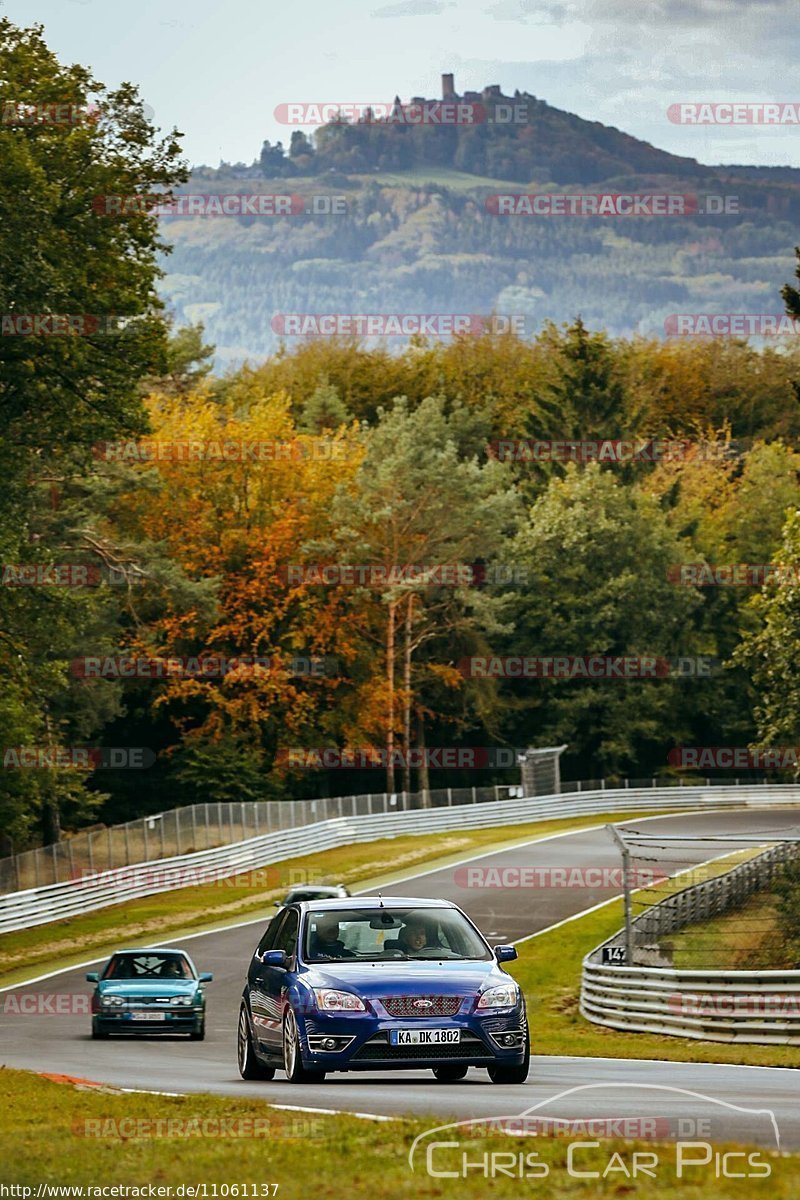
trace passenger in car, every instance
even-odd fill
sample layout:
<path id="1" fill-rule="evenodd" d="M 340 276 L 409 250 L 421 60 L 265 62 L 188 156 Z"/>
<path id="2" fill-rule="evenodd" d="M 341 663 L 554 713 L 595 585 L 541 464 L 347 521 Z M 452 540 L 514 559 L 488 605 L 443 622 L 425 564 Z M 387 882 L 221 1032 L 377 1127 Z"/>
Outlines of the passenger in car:
<path id="1" fill-rule="evenodd" d="M 311 957 L 350 958 L 355 957 L 354 952 L 346 947 L 339 936 L 340 928 L 338 920 L 332 915 L 320 917 L 311 939 Z"/>

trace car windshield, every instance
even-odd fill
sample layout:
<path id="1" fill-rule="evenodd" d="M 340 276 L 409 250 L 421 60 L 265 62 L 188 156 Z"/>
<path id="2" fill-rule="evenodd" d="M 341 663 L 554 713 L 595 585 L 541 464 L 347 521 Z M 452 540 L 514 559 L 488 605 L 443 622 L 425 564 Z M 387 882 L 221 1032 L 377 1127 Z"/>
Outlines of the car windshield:
<path id="1" fill-rule="evenodd" d="M 311 888 L 301 888 L 290 891 L 285 899 L 284 904 L 289 904 L 303 900 L 308 901 L 318 899 L 325 899 L 337 894 L 331 889 L 318 890 Z"/>
<path id="2" fill-rule="evenodd" d="M 146 980 L 151 979 L 163 980 L 172 979 L 194 979 L 194 974 L 188 962 L 183 956 L 175 954 L 170 955 L 164 954 L 145 953 L 114 955 L 110 961 L 102 977 L 104 979 Z"/>
<path id="3" fill-rule="evenodd" d="M 384 908 L 377 906 L 370 909 L 314 911 L 306 914 L 303 939 L 304 957 L 308 962 L 343 960 L 489 960 L 492 956 L 487 946 L 461 913 L 451 908 Z"/>

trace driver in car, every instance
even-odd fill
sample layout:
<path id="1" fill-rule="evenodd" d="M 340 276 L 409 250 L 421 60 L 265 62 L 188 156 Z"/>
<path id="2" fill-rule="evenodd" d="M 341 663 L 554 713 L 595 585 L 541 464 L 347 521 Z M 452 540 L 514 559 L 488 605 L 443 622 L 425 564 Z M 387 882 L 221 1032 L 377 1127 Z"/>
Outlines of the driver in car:
<path id="1" fill-rule="evenodd" d="M 435 940 L 430 937 L 428 929 L 424 921 L 419 918 L 411 918 L 402 928 L 398 937 L 399 948 L 407 953 L 417 953 L 425 948 L 440 948 Z"/>
<path id="2" fill-rule="evenodd" d="M 322 916 L 317 923 L 311 941 L 311 957 L 351 958 L 355 957 L 354 952 L 346 947 L 339 936 L 340 929 L 338 919 L 332 915 Z"/>

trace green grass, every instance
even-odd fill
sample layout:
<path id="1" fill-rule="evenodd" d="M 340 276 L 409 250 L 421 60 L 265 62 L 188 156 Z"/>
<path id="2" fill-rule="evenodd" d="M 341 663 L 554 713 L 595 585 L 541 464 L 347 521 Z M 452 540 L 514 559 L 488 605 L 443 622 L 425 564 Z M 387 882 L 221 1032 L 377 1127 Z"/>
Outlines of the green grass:
<path id="1" fill-rule="evenodd" d="M 714 969 L 725 963 L 737 970 L 783 970 L 796 968 L 795 960 L 778 923 L 778 897 L 769 892 L 759 892 L 749 897 L 745 903 L 735 910 L 705 922 L 698 923 L 670 936 L 663 946 L 671 952 L 674 964 L 678 969 Z"/>
<path id="2" fill-rule="evenodd" d="M 749 1200 L 762 1194 L 772 1200 L 789 1200 L 800 1194 L 800 1157 L 758 1154 L 771 1167 L 771 1178 L 716 1180 L 711 1167 L 692 1169 L 685 1179 L 676 1178 L 676 1146 L 603 1141 L 594 1149 L 581 1150 L 575 1165 L 581 1170 L 602 1172 L 615 1152 L 630 1166 L 634 1149 L 658 1154 L 657 1177 L 628 1180 L 618 1170 L 597 1182 L 571 1177 L 567 1171 L 567 1142 L 547 1137 L 470 1139 L 462 1145 L 472 1163 L 490 1152 L 535 1153 L 548 1172 L 546 1178 L 485 1177 L 473 1168 L 464 1178 L 433 1178 L 425 1172 L 424 1157 L 412 1174 L 407 1157 L 415 1137 L 441 1124 L 439 1119 L 412 1118 L 378 1122 L 351 1117 L 280 1111 L 257 1100 L 198 1095 L 171 1098 L 119 1093 L 111 1089 L 80 1090 L 24 1072 L 0 1070 L 0 1101 L 5 1113 L 0 1138 L 0 1182 L 35 1189 L 39 1184 L 104 1187 L 117 1185 L 169 1187 L 208 1185 L 207 1196 L 213 1197 L 212 1185 L 239 1185 L 230 1195 L 266 1195 L 260 1185 L 278 1183 L 277 1200 L 297 1200 L 308 1195 L 320 1200 L 375 1200 L 375 1196 L 412 1200 L 477 1200 L 488 1196 L 511 1200 L 530 1194 L 545 1200 L 631 1196 L 638 1200 L 698 1200 L 711 1194 L 718 1200 Z M 462 1151 L 440 1152 L 433 1164 L 448 1170 L 460 1164 Z M 309 1102 L 305 1090 L 286 1088 L 295 1103 Z M 223 1121 L 228 1136 L 214 1136 Z M 257 1129 L 260 1136 L 241 1136 Z"/>
<path id="3" fill-rule="evenodd" d="M 0 936 L 0 986 L 19 982 L 34 973 L 33 968 L 71 965 L 112 952 L 119 944 L 144 945 L 156 940 L 261 916 L 266 920 L 274 913 L 273 902 L 295 884 L 311 882 L 342 882 L 360 889 L 379 887 L 411 874 L 416 867 L 444 866 L 484 850 L 499 849 L 556 833 L 653 814 L 620 813 L 601 816 L 572 818 L 435 835 L 397 837 L 350 845 L 278 863 L 251 873 L 200 886 L 189 887 L 107 907 L 76 917 L 57 921 Z"/>

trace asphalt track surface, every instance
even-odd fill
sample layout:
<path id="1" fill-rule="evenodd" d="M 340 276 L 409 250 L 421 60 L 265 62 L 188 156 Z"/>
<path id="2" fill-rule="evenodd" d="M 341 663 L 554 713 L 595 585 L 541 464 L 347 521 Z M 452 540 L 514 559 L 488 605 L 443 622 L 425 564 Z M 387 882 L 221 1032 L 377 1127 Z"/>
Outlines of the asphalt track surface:
<path id="1" fill-rule="evenodd" d="M 214 971 L 214 982 L 208 986 L 207 1037 L 201 1044 L 177 1037 L 89 1039 L 88 1005 L 58 998 L 90 995 L 84 968 L 63 971 L 36 982 L 3 991 L 0 1006 L 0 1064 L 76 1076 L 131 1089 L 177 1093 L 207 1092 L 240 1097 L 261 1097 L 265 1102 L 301 1108 L 352 1112 L 387 1117 L 410 1114 L 431 1116 L 431 1125 L 528 1113 L 533 1117 L 577 1120 L 637 1118 L 658 1121 L 655 1135 L 711 1141 L 740 1140 L 776 1147 L 776 1125 L 782 1148 L 800 1147 L 800 1073 L 791 1069 L 650 1061 L 536 1056 L 536 1013 L 531 1013 L 533 1058 L 527 1083 L 517 1086 L 493 1086 L 483 1070 L 471 1069 L 465 1080 L 456 1084 L 435 1084 L 430 1071 L 334 1074 L 318 1085 L 289 1085 L 281 1073 L 271 1082 L 245 1082 L 238 1076 L 235 1052 L 236 1020 L 246 969 L 269 914 L 262 920 L 161 944 L 184 944 L 200 970 Z M 384 894 L 449 898 L 465 910 L 492 942 L 518 941 L 618 895 L 616 886 L 580 887 L 556 885 L 532 888 L 468 887 L 465 867 L 619 868 L 621 858 L 606 829 L 597 828 L 556 836 L 414 876 L 383 889 Z M 624 827 L 662 835 L 763 834 L 766 841 L 800 833 L 799 809 L 759 809 L 716 811 L 632 820 Z M 730 851 L 732 847 L 702 842 L 649 851 L 669 873 Z M 41 1001 L 22 1001 L 32 994 L 80 1011 L 51 1016 Z"/>

